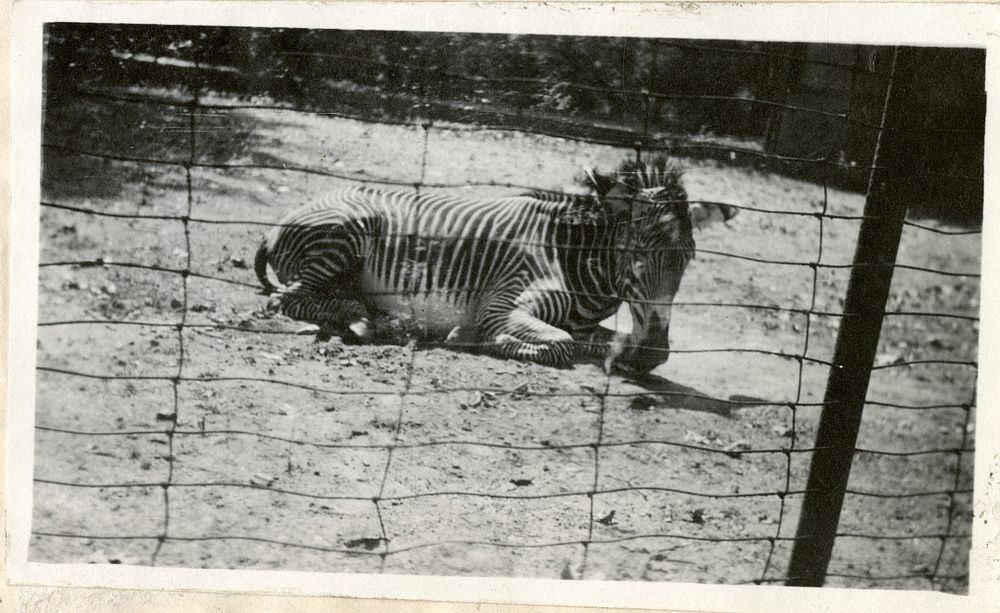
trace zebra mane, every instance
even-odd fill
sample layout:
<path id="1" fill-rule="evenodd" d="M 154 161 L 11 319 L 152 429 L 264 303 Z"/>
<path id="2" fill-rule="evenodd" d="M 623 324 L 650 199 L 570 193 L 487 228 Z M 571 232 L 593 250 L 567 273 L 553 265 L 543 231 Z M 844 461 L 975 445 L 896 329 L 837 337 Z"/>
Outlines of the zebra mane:
<path id="1" fill-rule="evenodd" d="M 603 217 L 605 210 L 597 196 L 592 190 L 587 193 L 576 193 L 568 191 L 560 191 L 540 189 L 534 189 L 520 194 L 534 199 L 561 205 L 553 211 L 554 217 L 562 223 L 572 225 L 593 222 Z"/>
<path id="2" fill-rule="evenodd" d="M 683 170 L 680 164 L 660 153 L 650 161 L 625 160 L 610 174 L 605 174 L 593 169 L 586 169 L 574 177 L 574 184 L 599 199 L 604 199 L 617 188 L 624 188 L 627 193 L 633 194 L 641 190 L 660 188 L 667 191 L 659 198 L 680 201 L 686 200 L 686 192 L 683 186 Z"/>
<path id="3" fill-rule="evenodd" d="M 546 189 L 538 188 L 522 192 L 520 195 L 547 202 L 572 203 L 592 201 L 593 195 L 589 193 L 579 193 L 568 191 L 564 191 L 553 189 Z"/>
<path id="4" fill-rule="evenodd" d="M 630 203 L 639 190 L 658 190 L 655 199 L 686 208 L 687 195 L 682 183 L 683 171 L 678 163 L 661 154 L 648 161 L 626 159 L 610 174 L 604 174 L 594 169 L 587 168 L 573 177 L 573 186 L 563 191 L 532 189 L 520 194 L 539 200 L 564 204 L 559 215 L 565 221 L 576 223 L 619 214 L 631 209 Z"/>
<path id="5" fill-rule="evenodd" d="M 635 191 L 649 189 L 660 188 L 661 192 L 658 199 L 682 202 L 687 200 L 687 194 L 682 182 L 683 176 L 683 170 L 680 165 L 663 154 L 659 154 L 650 161 L 627 160 L 622 163 L 615 172 L 615 179 Z"/>

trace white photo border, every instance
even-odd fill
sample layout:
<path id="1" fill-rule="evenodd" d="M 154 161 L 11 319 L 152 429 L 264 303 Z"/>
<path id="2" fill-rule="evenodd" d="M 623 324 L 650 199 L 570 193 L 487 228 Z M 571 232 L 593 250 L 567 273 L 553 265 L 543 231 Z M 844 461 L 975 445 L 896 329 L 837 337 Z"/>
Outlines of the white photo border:
<path id="1" fill-rule="evenodd" d="M 567 3 L 412 3 L 198 2 L 17 1 L 13 8 L 11 181 L 9 318 L 6 465 L 6 580 L 9 585 L 224 592 L 470 602 L 756 612 L 861 611 L 980 611 L 1000 600 L 1000 412 L 995 410 L 1000 390 L 993 378 L 1000 370 L 1000 283 L 1000 250 L 988 248 L 1000 231 L 1000 4 L 887 4 Z M 50 22 L 145 23 L 240 26 L 598 35 L 675 38 L 777 40 L 825 43 L 903 44 L 986 48 L 987 107 L 979 371 L 976 435 L 975 496 L 969 596 L 924 591 L 677 584 L 419 576 L 395 576 L 279 571 L 207 570 L 27 562 L 31 507 L 38 264 L 42 38 L 43 23 Z"/>

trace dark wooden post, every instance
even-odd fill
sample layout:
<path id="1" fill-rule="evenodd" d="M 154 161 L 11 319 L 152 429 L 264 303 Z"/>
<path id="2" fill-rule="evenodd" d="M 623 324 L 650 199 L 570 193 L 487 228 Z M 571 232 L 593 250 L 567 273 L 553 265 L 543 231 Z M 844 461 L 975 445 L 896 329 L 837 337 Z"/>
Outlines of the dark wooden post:
<path id="1" fill-rule="evenodd" d="M 823 586 L 831 557 L 880 333 L 907 207 L 906 186 L 909 175 L 915 171 L 913 137 L 903 129 L 915 119 L 907 116 L 906 105 L 919 52 L 916 48 L 896 48 L 887 88 L 881 124 L 882 130 L 876 147 L 865 207 L 844 307 L 844 312 L 828 382 L 804 500 L 786 581 L 789 586 Z"/>

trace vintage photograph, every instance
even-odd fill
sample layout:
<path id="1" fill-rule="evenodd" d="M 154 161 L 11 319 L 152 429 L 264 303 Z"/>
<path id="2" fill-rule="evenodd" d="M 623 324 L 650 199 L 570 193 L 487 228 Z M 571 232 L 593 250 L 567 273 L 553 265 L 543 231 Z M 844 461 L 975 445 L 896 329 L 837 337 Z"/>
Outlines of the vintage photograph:
<path id="1" fill-rule="evenodd" d="M 44 26 L 34 458 L 29 562 L 146 567 L 932 590 L 963 595 L 969 591 L 982 245 L 986 51 L 967 48 L 660 38 L 50 22 Z"/>

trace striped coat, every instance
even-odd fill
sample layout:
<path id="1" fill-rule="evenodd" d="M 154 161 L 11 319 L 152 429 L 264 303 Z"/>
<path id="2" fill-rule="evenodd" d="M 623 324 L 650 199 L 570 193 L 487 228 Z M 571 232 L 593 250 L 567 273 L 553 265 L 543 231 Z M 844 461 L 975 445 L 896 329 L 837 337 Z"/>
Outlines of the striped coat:
<path id="1" fill-rule="evenodd" d="M 290 213 L 266 235 L 257 253 L 256 272 L 266 292 L 277 296 L 282 312 L 295 319 L 317 323 L 325 332 L 358 339 L 372 338 L 390 320 L 406 320 L 429 338 L 443 338 L 456 345 L 473 344 L 494 355 L 562 366 L 572 360 L 579 339 L 587 337 L 625 301 L 631 306 L 633 333 L 619 335 L 600 352 L 612 364 L 644 372 L 667 360 L 670 305 L 694 248 L 686 198 L 675 171 L 652 177 L 633 172 L 597 198 L 532 194 L 492 200 L 357 187 L 336 190 L 317 202 Z"/>

